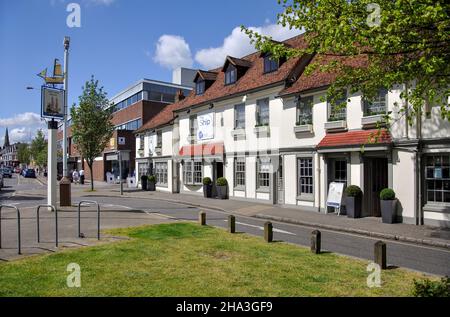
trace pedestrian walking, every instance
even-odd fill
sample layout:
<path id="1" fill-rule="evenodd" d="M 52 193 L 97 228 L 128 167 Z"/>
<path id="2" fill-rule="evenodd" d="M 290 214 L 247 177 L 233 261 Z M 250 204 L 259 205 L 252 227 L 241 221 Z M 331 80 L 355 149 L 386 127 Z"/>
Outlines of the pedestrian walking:
<path id="1" fill-rule="evenodd" d="M 83 185 L 84 185 L 85 181 L 85 173 L 84 169 L 81 169 L 79 172 L 80 180 L 80 184 Z"/>

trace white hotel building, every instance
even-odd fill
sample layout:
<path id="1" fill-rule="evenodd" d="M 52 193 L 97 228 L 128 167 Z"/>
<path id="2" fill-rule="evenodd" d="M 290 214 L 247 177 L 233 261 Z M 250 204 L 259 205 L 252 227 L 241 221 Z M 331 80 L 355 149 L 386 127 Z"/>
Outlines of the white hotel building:
<path id="1" fill-rule="evenodd" d="M 341 182 L 347 185 L 358 185 L 363 190 L 363 216 L 380 216 L 379 192 L 388 186 L 394 190 L 399 201 L 397 211 L 399 220 L 405 223 L 450 226 L 450 122 L 441 119 L 438 106 L 409 126 L 399 111 L 405 101 L 399 97 L 404 85 L 393 86 L 390 90 L 381 90 L 377 100 L 368 104 L 360 94 L 347 95 L 347 106 L 335 111 L 325 100 L 326 89 L 335 77 L 331 74 L 316 72 L 308 76 L 303 73 L 304 68 L 313 59 L 309 56 L 277 62 L 258 52 L 239 59 L 228 56 L 222 68 L 209 71 L 199 71 L 195 78 L 196 89 L 188 96 L 168 107 L 136 132 L 137 163 L 138 175 L 153 174 L 157 176 L 157 190 L 198 195 L 203 195 L 202 178 L 211 177 L 214 181 L 223 175 L 228 181 L 229 198 L 286 206 L 322 213 L 333 212 L 325 206 L 330 182 Z M 375 125 L 391 110 L 392 123 L 388 129 L 378 130 Z M 284 43 L 294 47 L 305 45 L 300 35 Z M 349 63 L 361 63 L 357 57 Z M 378 131 L 382 134 L 373 140 Z"/>

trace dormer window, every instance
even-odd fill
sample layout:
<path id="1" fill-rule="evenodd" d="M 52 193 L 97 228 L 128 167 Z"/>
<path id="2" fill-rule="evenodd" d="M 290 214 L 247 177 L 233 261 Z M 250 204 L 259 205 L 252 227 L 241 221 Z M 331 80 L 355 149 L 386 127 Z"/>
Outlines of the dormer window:
<path id="1" fill-rule="evenodd" d="M 205 91 L 205 81 L 203 80 L 199 80 L 196 84 L 196 94 L 199 95 L 203 95 Z"/>
<path id="2" fill-rule="evenodd" d="M 276 71 L 279 69 L 279 64 L 280 64 L 278 60 L 273 58 L 271 55 L 266 55 L 264 58 L 264 73 L 268 73 Z"/>
<path id="3" fill-rule="evenodd" d="M 235 83 L 237 80 L 237 69 L 233 65 L 229 65 L 225 73 L 225 85 L 229 85 Z"/>

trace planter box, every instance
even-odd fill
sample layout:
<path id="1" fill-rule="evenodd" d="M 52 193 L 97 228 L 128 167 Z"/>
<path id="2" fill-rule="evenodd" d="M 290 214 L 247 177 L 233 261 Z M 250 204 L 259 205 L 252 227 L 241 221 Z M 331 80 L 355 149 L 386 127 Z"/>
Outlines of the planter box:
<path id="1" fill-rule="evenodd" d="M 346 209 L 347 217 L 350 218 L 361 218 L 362 210 L 362 195 L 355 197 L 347 197 L 345 198 L 346 204 Z"/>
<path id="2" fill-rule="evenodd" d="M 396 199 L 394 200 L 380 200 L 380 204 L 382 217 L 382 222 L 385 223 L 391 224 L 396 222 L 396 211 L 397 201 Z"/>
<path id="3" fill-rule="evenodd" d="M 313 133 L 313 126 L 312 124 L 308 124 L 306 125 L 299 125 L 294 127 L 294 133 Z"/>
<path id="4" fill-rule="evenodd" d="M 217 197 L 220 199 L 227 199 L 227 187 L 229 186 L 216 186 L 217 193 Z"/>
<path id="5" fill-rule="evenodd" d="M 156 191 L 156 183 L 154 182 L 150 182 L 150 180 L 147 184 L 148 191 Z"/>
<path id="6" fill-rule="evenodd" d="M 212 196 L 212 190 L 213 186 L 211 185 L 203 185 L 203 193 L 205 198 L 211 198 Z"/>
<path id="7" fill-rule="evenodd" d="M 338 121 L 334 121 L 326 122 L 324 128 L 327 130 L 346 130 L 347 128 L 347 124 L 346 120 L 340 120 Z"/>
<path id="8" fill-rule="evenodd" d="M 377 123 L 381 123 L 382 124 L 386 122 L 383 117 L 385 116 L 381 114 L 379 115 L 375 115 L 362 117 L 361 122 L 363 128 L 369 128 L 376 127 Z"/>
<path id="9" fill-rule="evenodd" d="M 246 133 L 245 129 L 235 129 L 231 131 L 231 136 L 235 138 L 236 139 L 244 139 L 246 137 Z"/>

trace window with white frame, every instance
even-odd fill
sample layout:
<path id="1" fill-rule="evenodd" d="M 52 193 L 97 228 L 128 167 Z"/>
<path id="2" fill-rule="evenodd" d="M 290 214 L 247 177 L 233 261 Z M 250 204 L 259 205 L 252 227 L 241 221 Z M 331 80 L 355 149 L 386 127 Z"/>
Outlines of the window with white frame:
<path id="1" fill-rule="evenodd" d="M 383 88 L 379 90 L 377 95 L 371 100 L 366 100 L 368 99 L 363 98 L 364 110 L 364 116 L 371 116 L 375 115 L 386 114 L 387 110 L 387 98 L 388 90 L 384 88 Z"/>
<path id="2" fill-rule="evenodd" d="M 156 178 L 156 183 L 159 185 L 163 185 L 163 186 L 168 184 L 168 163 L 166 162 L 156 162 L 154 166 L 154 174 Z"/>
<path id="3" fill-rule="evenodd" d="M 245 129 L 245 104 L 237 104 L 239 105 L 235 105 L 235 129 Z"/>
<path id="4" fill-rule="evenodd" d="M 202 172 L 203 166 L 202 162 L 198 161 L 185 161 L 183 166 L 184 174 L 184 184 L 189 185 L 200 185 L 202 184 L 203 174 Z"/>
<path id="5" fill-rule="evenodd" d="M 297 118 L 296 125 L 311 125 L 313 122 L 312 118 L 313 96 L 305 97 L 301 97 L 299 96 L 297 100 Z"/>
<path id="6" fill-rule="evenodd" d="M 257 100 L 256 113 L 256 126 L 268 126 L 270 121 L 269 102 L 269 98 L 267 98 L 263 99 Z"/>
<path id="7" fill-rule="evenodd" d="M 225 85 L 229 85 L 235 83 L 237 80 L 237 71 L 236 67 L 230 64 L 227 69 L 225 73 Z"/>
<path id="8" fill-rule="evenodd" d="M 346 92 L 339 92 L 340 95 L 338 99 L 336 99 L 334 104 L 331 104 L 331 102 L 328 102 L 328 120 L 331 121 L 335 121 L 346 120 L 347 114 L 347 97 Z"/>
<path id="9" fill-rule="evenodd" d="M 140 150 L 144 150 L 145 139 L 145 135 L 141 134 L 143 135 L 140 135 L 139 139 L 140 141 L 139 148 Z"/>
<path id="10" fill-rule="evenodd" d="M 439 154 L 435 155 L 430 155 L 426 157 L 425 168 L 426 188 L 427 198 L 427 202 L 432 203 L 450 203 L 450 154 Z"/>
<path id="11" fill-rule="evenodd" d="M 162 130 L 158 130 L 156 134 L 157 138 L 156 147 L 161 148 L 162 148 Z"/>
<path id="12" fill-rule="evenodd" d="M 313 160 L 310 156 L 309 158 L 297 158 L 298 174 L 298 196 L 307 195 L 312 195 L 314 191 L 314 186 L 313 179 L 314 181 L 313 168 Z"/>
<path id="13" fill-rule="evenodd" d="M 257 185 L 258 189 L 268 190 L 270 186 L 270 180 L 271 162 L 270 158 L 260 158 L 258 159 L 257 168 Z"/>
<path id="14" fill-rule="evenodd" d="M 235 158 L 234 164 L 235 163 L 234 169 L 235 173 L 234 181 L 235 179 L 235 187 L 245 187 L 246 182 L 245 181 L 246 173 L 246 169 L 245 158 Z"/>

